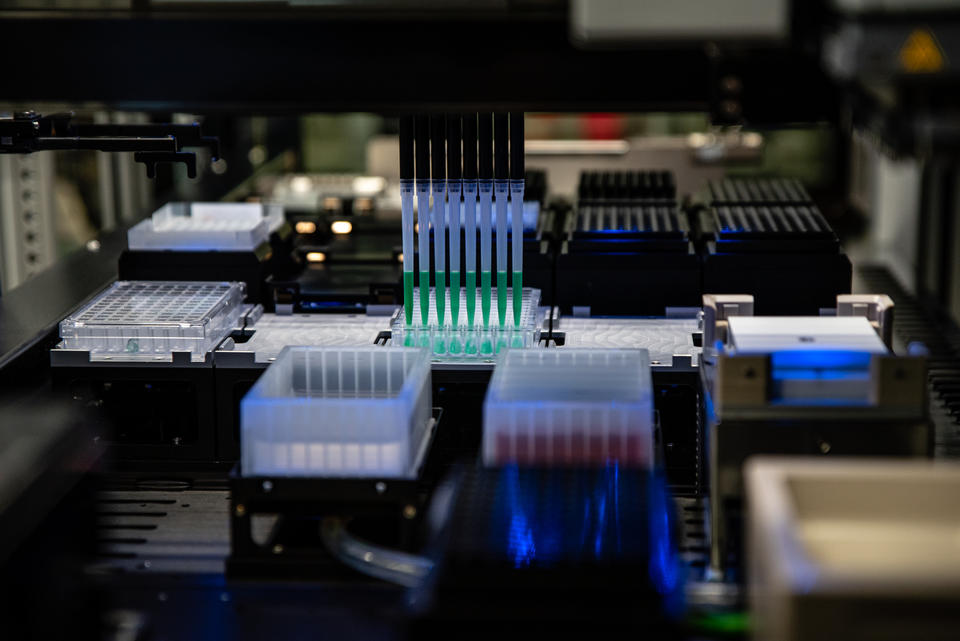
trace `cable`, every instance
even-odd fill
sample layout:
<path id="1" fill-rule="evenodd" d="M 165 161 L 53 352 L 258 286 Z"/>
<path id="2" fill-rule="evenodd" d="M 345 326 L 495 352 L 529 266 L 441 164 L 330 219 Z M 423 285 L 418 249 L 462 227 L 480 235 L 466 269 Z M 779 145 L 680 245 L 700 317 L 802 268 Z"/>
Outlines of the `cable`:
<path id="1" fill-rule="evenodd" d="M 358 539 L 348 533 L 344 520 L 338 517 L 325 517 L 321 524 L 321 537 L 329 552 L 346 565 L 364 574 L 406 587 L 416 587 L 429 573 L 435 565 L 429 559 L 416 555 L 381 547 Z"/>

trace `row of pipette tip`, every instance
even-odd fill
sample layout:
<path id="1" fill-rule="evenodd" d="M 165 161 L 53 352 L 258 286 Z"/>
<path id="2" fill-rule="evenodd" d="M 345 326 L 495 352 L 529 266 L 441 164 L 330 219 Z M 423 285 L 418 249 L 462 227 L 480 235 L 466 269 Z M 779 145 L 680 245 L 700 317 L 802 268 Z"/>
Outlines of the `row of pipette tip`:
<path id="1" fill-rule="evenodd" d="M 507 328 L 508 291 L 512 288 L 512 326 L 519 327 L 522 315 L 523 265 L 524 130 L 522 113 L 405 116 L 400 119 L 400 165 L 402 217 L 405 327 L 414 327 L 417 312 L 414 308 L 414 279 L 419 290 L 419 326 L 430 326 L 431 299 L 436 313 L 436 327 L 462 327 L 461 313 L 466 314 L 466 328 L 490 328 L 492 292 L 496 293 L 498 327 Z M 467 292 L 477 292 L 476 274 L 480 272 L 480 311 L 477 317 L 475 296 L 465 296 L 465 310 L 460 307 L 461 273 L 461 206 L 464 214 L 464 285 Z M 493 290 L 492 257 L 493 220 L 496 220 L 497 280 Z M 434 296 L 430 296 L 430 229 L 433 233 L 434 265 L 433 272 Z M 508 219 L 511 227 L 512 282 L 508 282 Z M 415 274 L 414 234 L 418 236 L 419 274 Z M 479 202 L 480 248 L 478 269 L 476 208 Z M 448 236 L 451 271 L 446 269 Z M 449 282 L 450 308 L 447 316 L 447 290 Z M 414 197 L 417 205 L 417 221 L 414 225 Z"/>

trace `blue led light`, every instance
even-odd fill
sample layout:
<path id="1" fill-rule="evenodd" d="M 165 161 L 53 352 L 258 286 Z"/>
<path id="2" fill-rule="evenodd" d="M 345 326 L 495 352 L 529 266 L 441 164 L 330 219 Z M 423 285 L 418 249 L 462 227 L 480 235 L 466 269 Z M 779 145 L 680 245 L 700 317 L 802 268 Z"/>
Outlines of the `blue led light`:
<path id="1" fill-rule="evenodd" d="M 869 369 L 870 361 L 872 356 L 872 352 L 840 349 L 822 349 L 820 350 L 792 350 L 778 351 L 771 354 L 771 363 L 774 370 L 857 370 L 864 371 Z"/>

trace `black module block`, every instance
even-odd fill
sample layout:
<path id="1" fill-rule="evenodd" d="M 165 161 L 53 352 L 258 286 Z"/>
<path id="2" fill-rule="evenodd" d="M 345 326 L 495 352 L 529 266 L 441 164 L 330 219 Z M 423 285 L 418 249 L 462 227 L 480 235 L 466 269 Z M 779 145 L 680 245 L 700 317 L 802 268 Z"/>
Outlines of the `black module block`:
<path id="1" fill-rule="evenodd" d="M 52 374 L 55 391 L 72 401 L 79 408 L 95 408 L 96 415 L 91 419 L 91 428 L 99 439 L 108 446 L 108 454 L 116 460 L 159 461 L 217 461 L 217 444 L 215 403 L 216 395 L 212 357 L 208 355 L 205 362 L 192 363 L 188 354 L 175 354 L 171 363 L 86 363 L 86 354 L 60 354 L 54 351 L 57 358 L 52 364 Z"/>
<path id="2" fill-rule="evenodd" d="M 541 636 L 580 627 L 596 631 L 642 631 L 647 634 L 667 632 L 679 605 L 682 583 L 672 532 L 673 507 L 662 480 L 646 471 L 609 465 L 601 468 L 547 469 L 517 467 L 483 468 L 464 466 L 449 484 L 449 493 L 438 490 L 437 497 L 452 495 L 445 519 L 437 530 L 432 548 L 437 559 L 434 574 L 411 598 L 422 614 L 415 625 L 415 632 L 447 630 L 452 625 L 478 632 L 519 630 L 535 624 Z"/>
<path id="3" fill-rule="evenodd" d="M 749 294 L 755 297 L 755 313 L 762 315 L 818 315 L 820 308 L 835 308 L 837 295 L 851 293 L 852 267 L 835 233 L 814 204 L 810 201 L 794 203 L 789 202 L 807 197 L 802 185 L 793 181 L 754 181 L 727 181 L 711 185 L 713 191 L 721 194 L 713 208 L 701 214 L 701 228 L 704 233 L 703 260 L 703 292 L 711 294 Z M 733 204 L 734 199 L 744 199 L 745 203 Z M 754 204 L 774 201 L 785 204 Z"/>
<path id="4" fill-rule="evenodd" d="M 690 307 L 700 305 L 700 263 L 692 243 L 686 214 L 677 208 L 675 183 L 672 173 L 665 171 L 608 172 L 582 172 L 578 189 L 578 207 L 565 218 L 563 243 L 557 261 L 557 283 L 556 302 L 565 313 L 575 307 L 589 307 L 592 315 L 664 315 L 666 307 Z"/>
<path id="5" fill-rule="evenodd" d="M 224 281 L 243 282 L 246 287 L 246 302 L 263 304 L 268 311 L 272 309 L 272 301 L 263 285 L 271 272 L 273 249 L 270 243 L 265 242 L 253 251 L 184 251 L 162 250 L 158 251 L 126 250 L 121 254 L 119 262 L 119 280 L 213 281 Z"/>

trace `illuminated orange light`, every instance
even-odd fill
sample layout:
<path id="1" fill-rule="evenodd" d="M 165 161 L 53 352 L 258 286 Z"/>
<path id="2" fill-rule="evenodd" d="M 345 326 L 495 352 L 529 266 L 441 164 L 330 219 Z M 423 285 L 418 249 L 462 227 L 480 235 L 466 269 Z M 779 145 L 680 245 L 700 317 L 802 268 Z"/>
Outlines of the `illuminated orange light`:
<path id="1" fill-rule="evenodd" d="M 335 221 L 331 224 L 331 231 L 335 234 L 340 234 L 342 235 L 351 233 L 352 229 L 352 223 L 348 221 L 339 220 Z"/>

